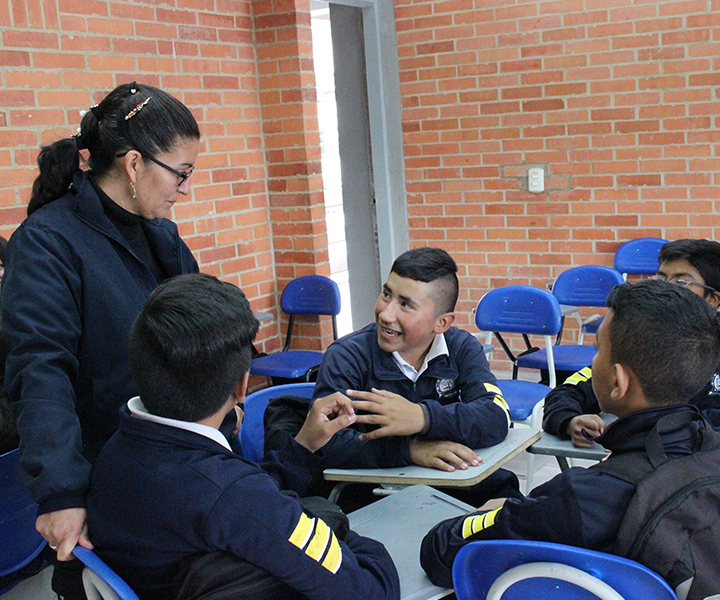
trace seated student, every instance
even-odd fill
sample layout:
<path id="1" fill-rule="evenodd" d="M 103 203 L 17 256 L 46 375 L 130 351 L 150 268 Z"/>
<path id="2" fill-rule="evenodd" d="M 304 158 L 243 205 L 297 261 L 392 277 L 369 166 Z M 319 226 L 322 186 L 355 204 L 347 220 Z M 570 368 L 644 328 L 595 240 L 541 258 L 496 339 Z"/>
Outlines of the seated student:
<path id="1" fill-rule="evenodd" d="M 376 322 L 333 343 L 326 352 L 318 374 L 314 397 L 320 398 L 336 392 L 347 393 L 358 415 L 355 425 L 338 433 L 325 448 L 326 466 L 345 468 L 395 467 L 413 464 L 449 471 L 479 464 L 478 456 L 473 449 L 491 446 L 506 438 L 510 421 L 508 408 L 490 370 L 481 345 L 471 334 L 452 326 L 458 293 L 457 266 L 445 250 L 423 247 L 405 252 L 396 259 L 375 306 Z M 517 479 L 513 473 L 501 469 L 467 494 L 454 493 L 476 506 L 498 493 L 519 495 Z"/>
<path id="2" fill-rule="evenodd" d="M 546 396 L 544 406 L 543 428 L 550 433 L 571 441 L 576 447 L 590 447 L 593 443 L 582 434 L 583 429 L 592 437 L 600 435 L 606 425 L 598 415 L 600 408 L 592 388 L 591 367 L 586 367 L 568 378 Z M 713 307 L 720 306 L 720 264 L 720 242 L 702 239 L 684 239 L 665 243 L 659 254 L 659 269 L 656 277 L 687 288 L 703 298 Z M 709 382 L 690 403 L 696 405 L 715 430 L 720 430 L 720 376 L 716 372 Z"/>
<path id="3" fill-rule="evenodd" d="M 140 394 L 121 409 L 119 429 L 104 447 L 92 471 L 88 505 L 90 535 L 96 551 L 144 600 L 176 598 L 172 583 L 185 559 L 222 550 L 269 573 L 289 586 L 284 597 L 318 599 L 359 598 L 399 598 L 399 583 L 393 562 L 381 544 L 348 531 L 345 541 L 339 540 L 324 521 L 304 511 L 297 498 L 279 493 L 281 488 L 302 493 L 320 459 L 318 451 L 336 431 L 354 421 L 350 401 L 339 393 L 316 402 L 299 434 L 280 451 L 268 454 L 259 466 L 234 453 L 218 429 L 225 415 L 245 397 L 252 341 L 259 327 L 241 290 L 206 274 L 174 277 L 159 286 L 151 295 L 133 327 L 130 338 L 130 363 Z M 254 591 L 252 598 L 265 597 Z"/>
<path id="4" fill-rule="evenodd" d="M 602 409 L 619 417 L 596 441 L 616 455 L 631 451 L 644 450 L 646 437 L 662 417 L 673 413 L 696 412 L 696 408 L 687 403 L 702 387 L 715 369 L 720 348 L 720 328 L 716 312 L 686 289 L 660 281 L 646 281 L 633 285 L 621 285 L 614 288 L 608 298 L 609 310 L 597 334 L 598 351 L 593 361 L 593 385 Z M 632 484 L 595 469 L 572 468 L 533 490 L 524 500 L 509 498 L 501 506 L 441 522 L 425 536 L 421 551 L 421 564 L 434 584 L 450 586 L 453 560 L 461 547 L 472 541 L 487 539 L 527 539 L 560 543 L 613 553 L 618 530 L 636 488 Z M 697 441 L 708 424 L 703 419 L 659 433 L 669 458 L 690 454 L 698 449 Z"/>

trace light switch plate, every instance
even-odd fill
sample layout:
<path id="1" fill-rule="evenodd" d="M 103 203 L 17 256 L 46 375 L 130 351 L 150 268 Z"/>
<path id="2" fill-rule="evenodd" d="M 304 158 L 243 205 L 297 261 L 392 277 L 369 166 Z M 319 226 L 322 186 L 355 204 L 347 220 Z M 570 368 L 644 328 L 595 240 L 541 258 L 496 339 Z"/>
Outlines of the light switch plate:
<path id="1" fill-rule="evenodd" d="M 528 191 L 536 193 L 543 192 L 544 190 L 544 168 L 532 168 L 528 170 Z"/>

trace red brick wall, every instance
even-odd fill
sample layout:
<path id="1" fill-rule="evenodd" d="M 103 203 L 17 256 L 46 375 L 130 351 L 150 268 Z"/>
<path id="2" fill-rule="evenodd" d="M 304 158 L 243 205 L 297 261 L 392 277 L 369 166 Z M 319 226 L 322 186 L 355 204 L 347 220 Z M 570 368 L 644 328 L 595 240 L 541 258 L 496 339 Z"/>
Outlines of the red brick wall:
<path id="1" fill-rule="evenodd" d="M 395 0 L 411 242 L 415 245 L 438 244 L 451 252 L 462 266 L 460 325 L 469 323 L 469 312 L 488 288 L 513 283 L 545 284 L 568 266 L 593 263 L 611 265 L 613 253 L 621 242 L 641 236 L 718 238 L 720 189 L 719 126 L 720 1 L 542 0 Z M 546 193 L 527 192 L 527 169 L 536 166 L 545 169 Z"/>
<path id="2" fill-rule="evenodd" d="M 319 163 L 319 139 L 312 95 L 313 78 L 307 1 L 296 16 L 294 3 L 239 0 L 186 0 L 165 3 L 98 0 L 3 0 L 0 15 L 0 233 L 8 237 L 24 218 L 39 145 L 73 134 L 80 121 L 78 110 L 89 107 L 116 85 L 133 79 L 159 86 L 184 101 L 198 117 L 203 138 L 203 149 L 192 181 L 193 195 L 177 204 L 172 215 L 204 271 L 241 285 L 255 310 L 272 310 L 276 319 L 262 327 L 258 338 L 261 349 L 279 349 L 281 332 L 277 304 L 284 282 L 295 275 L 327 269 L 326 242 Z M 309 320 L 303 327 L 304 346 L 321 347 L 318 325 Z"/>

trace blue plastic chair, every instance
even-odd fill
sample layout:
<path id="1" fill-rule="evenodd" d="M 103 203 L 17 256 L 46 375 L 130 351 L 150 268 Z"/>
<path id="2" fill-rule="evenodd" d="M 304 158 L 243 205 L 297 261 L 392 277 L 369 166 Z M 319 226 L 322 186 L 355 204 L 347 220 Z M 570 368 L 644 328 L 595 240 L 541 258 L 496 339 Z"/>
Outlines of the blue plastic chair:
<path id="1" fill-rule="evenodd" d="M 252 393 L 247 396 L 244 403 L 244 417 L 238 437 L 239 445 L 242 449 L 243 456 L 248 459 L 257 462 L 264 456 L 264 414 L 270 400 L 285 395 L 293 395 L 311 399 L 315 383 L 293 383 L 269 387 Z"/>
<path id="2" fill-rule="evenodd" d="M 23 481 L 22 471 L 19 462 L 19 451 L 15 449 L 0 456 L 0 576 L 10 575 L 28 565 L 45 547 L 46 542 L 35 528 L 38 507 L 32 498 Z M 0 589 L 0 593 L 4 593 L 14 586 L 15 583 Z"/>
<path id="3" fill-rule="evenodd" d="M 553 285 L 552 293 L 562 305 L 604 307 L 610 290 L 617 285 L 624 282 L 621 274 L 612 268 L 595 265 L 589 265 L 571 268 L 561 273 Z M 554 368 L 558 370 L 575 372 L 591 364 L 596 351 L 594 346 L 568 344 L 555 345 L 554 352 Z M 545 350 L 541 350 L 537 352 L 518 357 L 518 366 L 523 368 L 540 369 L 549 369 Z"/>
<path id="4" fill-rule="evenodd" d="M 88 600 L 140 600 L 134 591 L 109 567 L 91 550 L 78 545 L 73 549 L 73 553 L 86 567 L 83 571 L 83 582 Z"/>
<path id="5" fill-rule="evenodd" d="M 594 265 L 587 265 L 573 268 L 562 273 L 553 285 L 553 293 L 558 299 L 561 304 L 568 304 L 579 307 L 605 307 L 607 297 L 611 289 L 617 285 L 622 284 L 625 280 L 620 272 L 609 267 Z M 582 346 L 585 334 L 595 334 L 602 320 L 601 315 L 594 315 L 581 323 L 580 334 L 577 345 Z M 576 370 L 591 364 L 587 363 Z M 594 354 L 592 351 L 591 359 Z"/>
<path id="6" fill-rule="evenodd" d="M 519 361 L 524 356 L 530 356 L 541 351 L 530 343 L 529 335 L 544 335 L 546 348 L 542 351 L 552 364 L 555 350 L 551 336 L 557 335 L 561 326 L 561 311 L 558 301 L 549 291 L 527 285 L 514 285 L 498 288 L 490 291 L 481 299 L 476 310 L 475 321 L 479 330 L 492 332 L 510 360 L 513 364 L 512 380 L 499 380 L 498 385 L 509 407 L 511 419 L 515 421 L 523 421 L 530 417 L 535 407 L 555 385 L 555 371 L 551 368 L 551 387 L 529 381 L 517 380 Z M 521 354 L 515 355 L 502 335 L 504 333 L 518 333 L 522 335 L 527 349 Z"/>
<path id="7" fill-rule="evenodd" d="M 657 573 L 632 560 L 600 552 L 553 543 L 521 540 L 489 540 L 469 543 L 460 550 L 453 564 L 453 580 L 457 600 L 535 600 L 620 600 L 624 599 L 677 600 L 675 593 Z"/>
<path id="8" fill-rule="evenodd" d="M 614 268 L 621 273 L 622 273 L 626 279 L 627 274 L 637 274 L 654 275 L 657 271 L 659 266 L 658 259 L 659 253 L 662 247 L 668 240 L 657 238 L 648 237 L 631 240 L 622 244 L 615 253 L 614 258 Z"/>
<path id="9" fill-rule="evenodd" d="M 323 353 L 318 351 L 290 350 L 295 318 L 297 314 L 332 315 L 333 339 L 337 339 L 337 328 L 336 317 L 341 308 L 341 300 L 339 288 L 333 280 L 319 275 L 309 275 L 294 279 L 288 283 L 281 295 L 281 310 L 289 315 L 289 320 L 285 344 L 282 351 L 253 359 L 251 363 L 250 374 L 266 376 L 276 380 L 294 380 L 302 378 L 308 382 L 312 374 L 319 366 L 322 361 Z"/>

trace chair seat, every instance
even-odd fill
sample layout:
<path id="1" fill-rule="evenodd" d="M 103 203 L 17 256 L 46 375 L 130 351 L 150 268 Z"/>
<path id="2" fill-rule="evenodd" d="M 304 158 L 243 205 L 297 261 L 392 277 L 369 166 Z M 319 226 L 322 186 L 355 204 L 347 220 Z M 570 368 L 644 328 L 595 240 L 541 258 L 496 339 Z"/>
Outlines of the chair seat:
<path id="1" fill-rule="evenodd" d="M 37 518 L 37 505 L 32 498 L 24 483 L 19 460 L 19 450 L 13 450 L 0 456 L 0 541 L 0 577 L 15 572 L 31 562 L 47 544 L 35 528 L 35 522 Z"/>
<path id="2" fill-rule="evenodd" d="M 553 353 L 555 370 L 571 371 L 575 372 L 590 365 L 596 352 L 595 346 L 561 345 L 553 346 Z M 547 354 L 545 349 L 540 349 L 529 354 L 517 358 L 517 366 L 523 368 L 547 369 Z"/>
<path id="3" fill-rule="evenodd" d="M 532 415 L 533 409 L 538 402 L 542 401 L 552 388 L 548 386 L 535 382 L 519 380 L 498 380 L 497 383 L 510 410 L 510 416 L 513 421 L 519 421 L 527 419 Z"/>
<path id="4" fill-rule="evenodd" d="M 306 375 L 309 370 L 320 365 L 323 358 L 323 353 L 316 351 L 307 351 L 300 350 L 296 351 L 279 352 L 251 360 L 250 374 L 289 379 L 297 379 Z"/>

